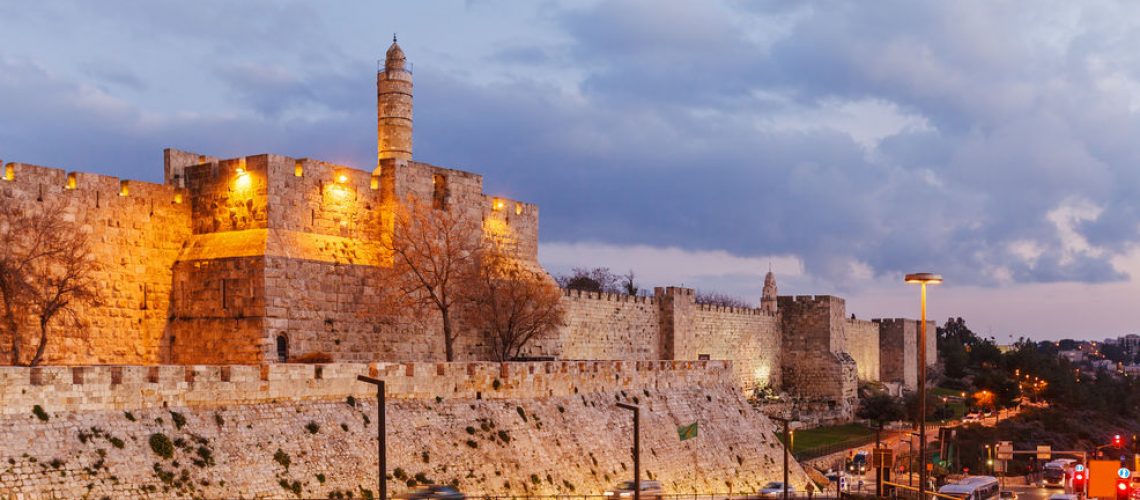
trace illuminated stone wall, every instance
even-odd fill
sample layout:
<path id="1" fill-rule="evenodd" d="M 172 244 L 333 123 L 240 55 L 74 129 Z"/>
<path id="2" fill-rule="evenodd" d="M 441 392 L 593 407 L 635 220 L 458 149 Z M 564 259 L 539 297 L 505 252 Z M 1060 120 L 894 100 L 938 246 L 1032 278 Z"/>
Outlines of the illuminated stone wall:
<path id="1" fill-rule="evenodd" d="M 350 490 L 359 499 L 367 488 L 377 495 L 375 388 L 354 380 L 361 373 L 386 380 L 388 458 L 390 494 L 403 492 L 415 476 L 456 485 L 467 494 L 598 494 L 632 475 L 629 453 L 631 414 L 614 406 L 620 401 L 641 406 L 642 475 L 661 481 L 666 493 L 754 492 L 766 482 L 780 479 L 782 450 L 770 421 L 746 403 L 733 382 L 728 362 L 642 362 L 454 363 L 218 366 L 0 368 L 0 472 L 0 497 L 49 498 L 293 497 L 323 498 Z M 174 443 L 169 459 L 157 455 L 150 445 L 152 435 L 162 435 Z M 794 460 L 789 470 L 792 484 L 801 491 L 808 478 Z M 697 438 L 679 441 L 677 425 L 699 423 Z M 33 407 L 40 406 L 47 421 L 34 416 Z"/>
<path id="2" fill-rule="evenodd" d="M 847 351 L 845 307 L 845 300 L 832 296 L 780 296 L 777 300 L 782 319 L 783 347 L 782 357 L 783 387 L 797 399 L 797 406 L 803 413 L 817 416 L 822 420 L 843 421 L 852 419 L 857 405 L 857 371 L 856 362 Z"/>
<path id="3" fill-rule="evenodd" d="M 846 341 L 847 351 L 856 362 L 859 381 L 880 381 L 880 357 L 879 324 L 871 321 L 848 318 L 844 326 Z"/>
<path id="4" fill-rule="evenodd" d="M 75 230 L 87 234 L 93 255 L 101 267 L 95 277 L 99 301 L 97 305 L 82 305 L 77 308 L 78 324 L 68 321 L 56 321 L 51 327 L 44 362 L 50 364 L 109 363 L 153 363 L 158 361 L 169 314 L 173 265 L 184 243 L 190 237 L 190 205 L 184 201 L 185 191 L 173 187 L 19 163 L 7 163 L 5 170 L 11 169 L 12 179 L 0 180 L 0 203 L 20 205 L 32 210 L 46 209 L 62 211 L 65 220 L 75 223 Z M 10 338 L 7 331 L 0 329 L 0 363 L 10 363 Z M 25 339 L 31 341 L 39 327 L 25 324 Z M 25 342 L 22 351 L 30 358 L 33 343 Z"/>
<path id="5" fill-rule="evenodd" d="M 781 384 L 781 348 L 782 342 L 779 316 L 751 308 L 728 308 L 705 305 L 697 305 L 694 310 L 690 352 L 686 353 L 690 359 L 706 356 L 710 359 L 732 359 L 735 378 L 743 391 L 766 387 L 779 388 Z"/>

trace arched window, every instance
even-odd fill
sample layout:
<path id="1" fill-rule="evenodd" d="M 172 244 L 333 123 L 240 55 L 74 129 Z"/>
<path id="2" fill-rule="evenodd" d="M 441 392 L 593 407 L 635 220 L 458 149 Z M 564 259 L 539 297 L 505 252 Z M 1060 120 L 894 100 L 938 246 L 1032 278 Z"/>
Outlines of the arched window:
<path id="1" fill-rule="evenodd" d="M 282 363 L 287 362 L 288 356 L 288 351 L 287 340 L 284 335 L 280 335 L 276 337 L 276 342 L 277 360 Z"/>

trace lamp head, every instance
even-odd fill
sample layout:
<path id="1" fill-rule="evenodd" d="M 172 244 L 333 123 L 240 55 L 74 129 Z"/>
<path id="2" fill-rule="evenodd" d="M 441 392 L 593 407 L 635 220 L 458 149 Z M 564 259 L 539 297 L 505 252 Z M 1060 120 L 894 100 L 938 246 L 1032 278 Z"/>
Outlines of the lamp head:
<path id="1" fill-rule="evenodd" d="M 943 282 L 941 275 L 930 273 L 913 273 L 905 275 L 905 282 L 913 284 L 938 284 Z"/>

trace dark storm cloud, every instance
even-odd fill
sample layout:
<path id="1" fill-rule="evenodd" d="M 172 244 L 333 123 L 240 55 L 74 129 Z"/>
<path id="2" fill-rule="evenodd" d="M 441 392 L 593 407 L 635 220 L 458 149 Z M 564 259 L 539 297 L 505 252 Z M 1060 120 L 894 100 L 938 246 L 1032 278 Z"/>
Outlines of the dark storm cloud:
<path id="1" fill-rule="evenodd" d="M 1085 9 L 1065 3 L 1030 5 L 987 2 L 713 2 L 633 1 L 541 8 L 541 19 L 560 31 L 541 41 L 518 37 L 498 43 L 460 72 L 410 51 L 416 70 L 416 157 L 422 161 L 484 173 L 488 191 L 540 203 L 543 241 L 643 244 L 759 255 L 799 255 L 807 272 L 842 287 L 854 286 L 864 271 L 882 275 L 936 268 L 962 284 L 1123 280 L 1110 261 L 1138 241 L 1140 165 L 1140 61 L 1133 50 L 1140 38 L 1126 6 Z M 159 88 L 125 64 L 84 66 L 89 83 L 40 67 L 10 48 L 0 48 L 0 155 L 18 150 L 19 160 L 156 180 L 160 148 L 169 146 L 226 156 L 269 152 L 321 158 L 368 168 L 374 157 L 373 54 L 346 54 L 338 34 L 311 5 L 292 3 L 162 3 L 149 9 L 115 2 L 8 12 L 13 20 L 84 19 L 84 29 L 119 29 L 144 47 L 181 47 L 169 55 L 190 83 L 178 90 Z M 131 103 L 120 88 L 146 95 L 190 91 L 198 84 L 214 86 L 227 111 L 155 114 Z M 444 53 L 460 40 L 439 39 L 431 50 Z"/>

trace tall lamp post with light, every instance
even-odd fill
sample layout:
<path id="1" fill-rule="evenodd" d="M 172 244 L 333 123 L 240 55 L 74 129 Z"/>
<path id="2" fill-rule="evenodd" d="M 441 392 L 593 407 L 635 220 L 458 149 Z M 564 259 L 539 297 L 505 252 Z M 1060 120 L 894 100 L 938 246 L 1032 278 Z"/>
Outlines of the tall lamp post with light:
<path id="1" fill-rule="evenodd" d="M 918 410 L 920 426 L 919 430 L 920 444 L 919 448 L 920 462 L 919 477 L 920 481 L 919 490 L 919 500 L 925 500 L 927 483 L 926 455 L 925 451 L 926 439 L 926 317 L 926 288 L 928 284 L 938 284 L 943 282 L 941 275 L 930 273 L 914 273 L 905 275 L 905 283 L 917 284 L 921 285 L 921 321 L 919 326 L 918 343 L 918 390 L 919 406 Z"/>

